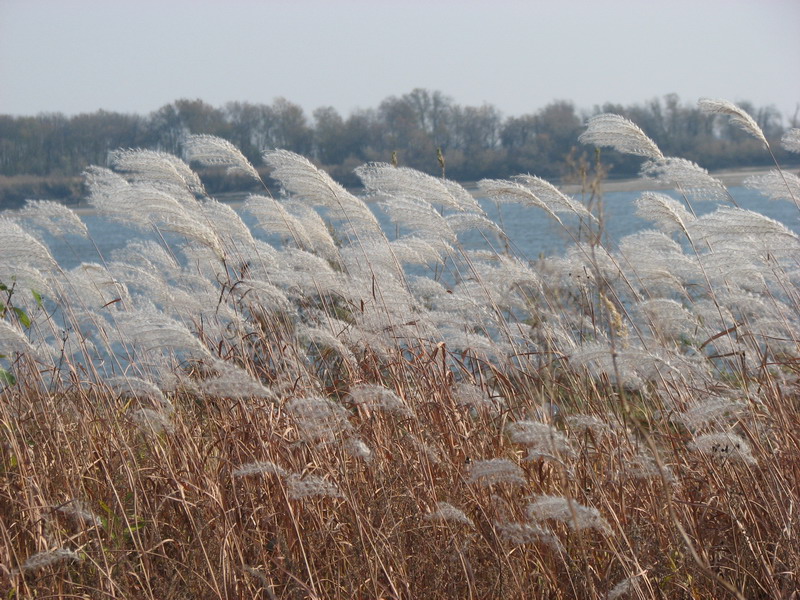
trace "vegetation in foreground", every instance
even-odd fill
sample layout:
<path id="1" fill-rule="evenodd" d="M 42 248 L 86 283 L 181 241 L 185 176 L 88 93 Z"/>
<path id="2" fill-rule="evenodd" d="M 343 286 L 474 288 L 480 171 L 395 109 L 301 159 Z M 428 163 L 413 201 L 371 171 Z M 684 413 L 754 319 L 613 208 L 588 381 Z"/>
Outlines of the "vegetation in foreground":
<path id="1" fill-rule="evenodd" d="M 733 206 L 724 187 L 691 161 L 667 157 L 636 125 L 618 115 L 593 117 L 581 140 L 645 158 L 642 175 L 673 184 L 683 198 L 643 193 L 635 209 L 655 227 L 606 246 L 600 243 L 596 191 L 588 183 L 583 203 L 533 176 L 479 182 L 483 197 L 530 206 L 531 216 L 561 223 L 574 241 L 564 255 L 531 262 L 505 249 L 503 232 L 464 189 L 452 182 L 388 164 L 367 164 L 357 170 L 370 196 L 396 223 L 398 236 L 388 238 L 368 206 L 296 153 L 275 150 L 264 155 L 285 196 L 250 196 L 244 207 L 259 225 L 251 232 L 236 212 L 206 196 L 200 178 L 175 156 L 146 150 L 118 151 L 107 168 L 87 170 L 91 204 L 107 216 L 159 234 L 160 244 L 138 240 L 103 260 L 65 271 L 53 260 L 42 235 L 85 235 L 81 220 L 64 206 L 38 201 L 0 221 L 0 382 L 0 587 L 7 598 L 695 598 L 795 598 L 799 586 L 800 401 L 798 397 L 800 238 L 781 224 Z M 260 177 L 239 150 L 218 137 L 192 136 L 184 143 L 187 160 Z M 777 201 L 800 201 L 800 177 L 778 170 L 749 182 Z M 743 111 L 724 101 L 703 101 L 703 110 L 724 115 L 771 151 L 758 125 Z M 485 233 L 484 249 L 464 249 L 458 235 L 472 228 Z M 800 129 L 783 137 L 785 150 L 800 152 Z M 692 206 L 705 200 L 720 206 L 699 217 Z"/>

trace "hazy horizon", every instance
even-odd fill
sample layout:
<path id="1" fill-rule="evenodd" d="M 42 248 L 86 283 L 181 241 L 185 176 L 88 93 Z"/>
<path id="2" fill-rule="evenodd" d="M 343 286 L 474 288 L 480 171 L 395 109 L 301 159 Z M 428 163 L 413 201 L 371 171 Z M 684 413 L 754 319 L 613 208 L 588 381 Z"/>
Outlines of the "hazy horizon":
<path id="1" fill-rule="evenodd" d="M 506 116 L 531 113 L 556 100 L 568 100 L 584 111 L 607 102 L 631 105 L 676 93 L 685 105 L 703 97 L 752 102 L 756 107 L 775 106 L 788 119 L 800 108 L 800 79 L 795 76 L 800 50 L 796 27 L 800 20 L 800 1 L 774 0 L 759 3 L 741 0 L 674 1 L 664 5 L 618 0 L 600 3 L 578 1 L 558 5 L 548 2 L 420 2 L 394 3 L 345 0 L 339 2 L 274 0 L 189 1 L 114 3 L 97 1 L 0 0 L 0 114 L 29 115 L 44 113 L 81 114 L 102 111 L 147 114 L 178 99 L 200 99 L 218 108 L 231 101 L 269 104 L 279 96 L 302 106 L 309 117 L 315 108 L 332 106 L 345 116 L 359 109 L 376 108 L 386 97 L 403 95 L 418 87 L 440 91 L 462 105 L 492 104 Z"/>

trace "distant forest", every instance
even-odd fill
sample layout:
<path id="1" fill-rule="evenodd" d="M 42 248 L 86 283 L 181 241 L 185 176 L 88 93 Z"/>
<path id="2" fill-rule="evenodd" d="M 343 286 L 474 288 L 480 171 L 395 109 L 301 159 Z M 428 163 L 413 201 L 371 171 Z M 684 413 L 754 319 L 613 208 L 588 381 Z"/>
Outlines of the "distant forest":
<path id="1" fill-rule="evenodd" d="M 580 111 L 569 101 L 556 101 L 533 113 L 506 117 L 493 105 L 461 106 L 439 91 L 416 89 L 407 94 L 384 99 L 377 108 L 355 111 L 344 117 L 332 107 L 318 108 L 309 118 L 300 106 L 280 97 L 268 105 L 232 101 L 219 109 L 199 100 L 180 99 L 145 116 L 101 111 L 69 117 L 59 113 L 20 117 L 0 115 L 0 207 L 18 206 L 27 198 L 56 198 L 74 202 L 82 195 L 80 174 L 89 164 L 105 165 L 109 151 L 120 148 L 147 148 L 181 155 L 181 141 L 188 133 L 217 135 L 235 143 L 258 169 L 267 172 L 260 159 L 263 149 L 282 148 L 304 154 L 345 185 L 358 185 L 352 169 L 368 161 L 390 162 L 441 175 L 443 163 L 448 178 L 465 181 L 529 173 L 550 179 L 562 179 L 595 158 L 593 150 L 576 143 L 588 117 L 601 112 L 619 113 L 639 125 L 659 146 L 665 154 L 690 159 L 708 170 L 769 164 L 771 159 L 758 142 L 730 124 L 728 119 L 703 114 L 694 106 L 686 105 L 674 94 L 631 106 L 608 104 Z M 738 104 L 756 119 L 780 159 L 784 157 L 778 141 L 786 127 L 798 127 L 798 112 L 785 119 L 776 108 Z M 641 162 L 637 158 L 603 150 L 602 159 L 612 178 L 636 175 Z M 223 193 L 233 183 L 221 173 L 207 172 L 203 175 L 210 193 Z"/>

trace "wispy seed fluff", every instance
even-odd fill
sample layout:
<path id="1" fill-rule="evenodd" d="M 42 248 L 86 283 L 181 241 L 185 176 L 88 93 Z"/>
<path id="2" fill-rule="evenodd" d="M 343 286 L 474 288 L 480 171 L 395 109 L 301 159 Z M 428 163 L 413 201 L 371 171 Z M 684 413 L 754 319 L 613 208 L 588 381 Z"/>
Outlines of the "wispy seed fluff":
<path id="1" fill-rule="evenodd" d="M 767 174 L 759 176 L 752 176 L 746 179 L 744 183 L 746 187 L 757 190 L 772 200 L 777 200 L 792 201 L 800 199 L 800 177 L 792 173 L 773 170 Z"/>
<path id="2" fill-rule="evenodd" d="M 634 578 L 628 578 L 623 580 L 616 585 L 609 592 L 607 596 L 607 600 L 616 600 L 621 597 L 628 594 L 632 591 L 634 591 L 632 585 Z"/>
<path id="3" fill-rule="evenodd" d="M 713 426 L 717 429 L 729 423 L 733 423 L 747 414 L 749 406 L 747 402 L 741 399 L 712 396 L 692 404 L 683 412 L 672 415 L 671 420 L 680 422 L 692 431 L 696 431 Z"/>
<path id="4" fill-rule="evenodd" d="M 500 538 L 514 545 L 544 544 L 557 552 L 563 552 L 564 548 L 561 543 L 550 530 L 534 523 L 518 522 L 495 522 L 494 525 Z"/>
<path id="5" fill-rule="evenodd" d="M 611 533 L 612 529 L 609 524 L 600 514 L 598 510 L 592 507 L 583 506 L 574 500 L 557 496 L 539 495 L 528 505 L 527 510 L 530 519 L 534 521 L 541 521 L 550 519 L 566 523 L 574 530 L 593 529 L 605 533 Z"/>
<path id="6" fill-rule="evenodd" d="M 233 471 L 232 474 L 235 477 L 244 477 L 254 475 L 276 475 L 280 477 L 286 476 L 287 472 L 281 467 L 270 461 L 258 461 L 254 462 L 248 463 L 242 465 Z"/>
<path id="7" fill-rule="evenodd" d="M 29 557 L 17 571 L 23 573 L 36 571 L 43 568 L 66 562 L 77 561 L 82 561 L 82 557 L 74 551 L 66 548 L 61 548 L 55 550 L 38 553 Z"/>
<path id="8" fill-rule="evenodd" d="M 768 144 L 763 132 L 754 119 L 744 110 L 727 100 L 723 100 L 703 98 L 698 101 L 698 106 L 702 112 L 725 115 L 729 117 L 732 124 L 744 131 L 763 143 L 766 148 Z"/>
<path id="9" fill-rule="evenodd" d="M 781 143 L 786 150 L 791 152 L 800 153 L 800 128 L 793 128 L 784 133 L 781 139 Z"/>
<path id="10" fill-rule="evenodd" d="M 368 463 L 374 459 L 374 454 L 371 448 L 362 440 L 358 438 L 351 437 L 347 439 L 344 445 L 345 448 L 348 453 L 355 458 L 358 458 Z"/>
<path id="11" fill-rule="evenodd" d="M 307 441 L 323 443 L 330 443 L 336 440 L 338 434 L 349 431 L 353 428 L 348 419 L 349 412 L 340 405 L 330 400 L 323 398 L 312 397 L 292 399 L 287 406 L 288 411 L 293 417 L 297 425 L 301 437 Z"/>
<path id="12" fill-rule="evenodd" d="M 7 322 L 0 320 L 0 348 L 7 354 L 14 352 L 36 354 L 35 350 L 22 332 Z"/>
<path id="13" fill-rule="evenodd" d="M 738 462 L 753 465 L 757 463 L 750 446 L 743 438 L 733 432 L 723 432 L 719 433 L 713 433 L 696 436 L 689 445 L 690 449 L 705 455 L 713 460 L 721 462 Z"/>
<path id="14" fill-rule="evenodd" d="M 523 445 L 528 447 L 528 460 L 533 460 L 537 458 L 543 458 L 557 456 L 570 456 L 574 453 L 567 438 L 555 428 L 547 424 L 533 421 L 517 421 L 510 424 L 507 429 L 512 442 Z"/>
<path id="15" fill-rule="evenodd" d="M 85 528 L 97 526 L 102 526 L 102 521 L 100 517 L 89 510 L 85 503 L 79 500 L 74 499 L 56 509 L 59 512 L 67 516 L 78 526 Z"/>
<path id="16" fill-rule="evenodd" d="M 190 135 L 184 142 L 184 150 L 188 161 L 196 161 L 205 166 L 219 166 L 226 167 L 229 173 L 237 172 L 250 176 L 259 181 L 260 177 L 255 169 L 238 148 L 225 139 L 210 135 Z"/>
<path id="17" fill-rule="evenodd" d="M 526 485 L 526 481 L 524 472 L 517 464 L 507 459 L 498 458 L 494 459 L 473 461 L 468 467 L 468 475 L 466 480 L 468 484 L 482 486 L 484 487 L 499 483 L 503 483 L 515 485 Z"/>
<path id="18" fill-rule="evenodd" d="M 660 467 L 654 458 L 646 454 L 639 454 L 628 459 L 624 465 L 624 469 L 627 476 L 633 479 L 640 480 L 659 478 L 668 483 L 675 483 L 676 479 L 672 471 L 668 466 L 664 465 Z"/>
<path id="19" fill-rule="evenodd" d="M 288 497 L 293 500 L 300 500 L 313 497 L 323 497 L 342 498 L 342 494 L 336 484 L 318 476 L 310 475 L 302 476 L 296 473 L 292 473 L 285 479 L 287 488 Z"/>
<path id="20" fill-rule="evenodd" d="M 651 179 L 660 184 L 668 186 L 674 186 L 682 193 L 691 196 L 694 201 L 722 202 L 731 199 L 723 183 L 709 174 L 707 170 L 693 162 L 686 159 L 672 157 L 668 157 L 657 161 L 647 161 L 642 167 L 640 172 L 643 177 Z"/>
<path id="21" fill-rule="evenodd" d="M 352 387 L 349 392 L 348 399 L 352 404 L 374 410 L 402 417 L 412 417 L 413 413 L 403 400 L 393 391 L 380 385 L 370 384 L 359 384 Z"/>
<path id="22" fill-rule="evenodd" d="M 157 434 L 165 433 L 170 434 L 174 432 L 174 426 L 167 416 L 161 412 L 146 408 L 137 408 L 128 412 L 128 414 L 131 420 L 144 432 L 151 432 Z"/>
<path id="23" fill-rule="evenodd" d="M 27 200 L 25 207 L 12 216 L 13 218 L 26 220 L 35 227 L 42 229 L 55 236 L 62 236 L 68 234 L 72 234 L 88 238 L 88 229 L 78 215 L 68 207 L 55 201 L 39 200 Z"/>
<path id="24" fill-rule="evenodd" d="M 587 130 L 579 136 L 579 142 L 586 144 L 591 144 L 602 147 L 607 146 L 623 153 L 641 156 L 655 160 L 663 159 L 664 157 L 657 145 L 633 122 L 619 115 L 606 113 L 594 116 L 587 122 Z"/>
<path id="25" fill-rule="evenodd" d="M 435 510 L 425 515 L 424 519 L 428 521 L 449 522 L 466 525 L 470 527 L 474 527 L 473 521 L 461 510 L 446 502 L 437 502 Z"/>
<path id="26" fill-rule="evenodd" d="M 496 412 L 503 408 L 504 402 L 503 397 L 490 397 L 484 390 L 477 386 L 465 383 L 459 383 L 454 386 L 453 391 L 454 402 L 459 406 L 467 407 L 479 410 L 483 409 L 492 412 Z"/>

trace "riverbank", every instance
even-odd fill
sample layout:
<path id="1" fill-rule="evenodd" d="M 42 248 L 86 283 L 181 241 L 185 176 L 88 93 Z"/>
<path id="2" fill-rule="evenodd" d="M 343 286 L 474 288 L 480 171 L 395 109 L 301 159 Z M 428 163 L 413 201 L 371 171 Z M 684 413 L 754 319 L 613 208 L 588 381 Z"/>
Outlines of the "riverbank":
<path id="1" fill-rule="evenodd" d="M 660 185 L 651 180 L 640 177 L 632 178 L 607 179 L 602 182 L 602 191 L 607 192 L 630 192 L 671 189 L 671 186 Z M 747 168 L 727 169 L 709 173 L 720 181 L 727 187 L 742 186 L 748 177 L 767 174 L 772 169 L 765 167 L 745 167 Z M 237 193 L 221 193 L 212 195 L 216 199 L 235 208 L 241 206 L 249 193 L 235 192 Z M 68 203 L 67 205 L 79 214 L 93 214 L 94 210 L 82 200 L 78 203 Z M 553 183 L 562 191 L 567 194 L 578 194 L 582 191 L 579 184 L 560 184 L 555 181 Z M 477 194 L 477 182 L 462 182 L 463 186 L 473 194 Z M 786 171 L 795 173 L 800 171 L 800 165 L 786 167 Z M 56 198 L 49 198 L 45 195 L 41 196 L 32 195 L 31 197 L 38 199 L 42 198 L 59 200 Z M 0 206 L 0 211 L 15 208 Z M 353 193 L 358 194 L 360 190 L 354 188 Z M 74 187 L 75 182 L 71 181 Z"/>
<path id="2" fill-rule="evenodd" d="M 629 192 L 672 189 L 674 186 L 660 185 L 651 180 L 640 177 L 635 178 L 613 179 L 608 179 L 602 182 L 602 190 L 606 192 Z M 720 181 L 727 187 L 733 187 L 742 186 L 747 178 L 766 174 L 773 170 L 767 167 L 748 167 L 744 168 L 729 169 L 713 172 L 709 174 Z M 571 194 L 580 193 L 580 186 L 575 184 L 569 184 L 559 187 L 564 193 Z M 797 167 L 787 168 L 787 171 L 797 171 Z"/>

